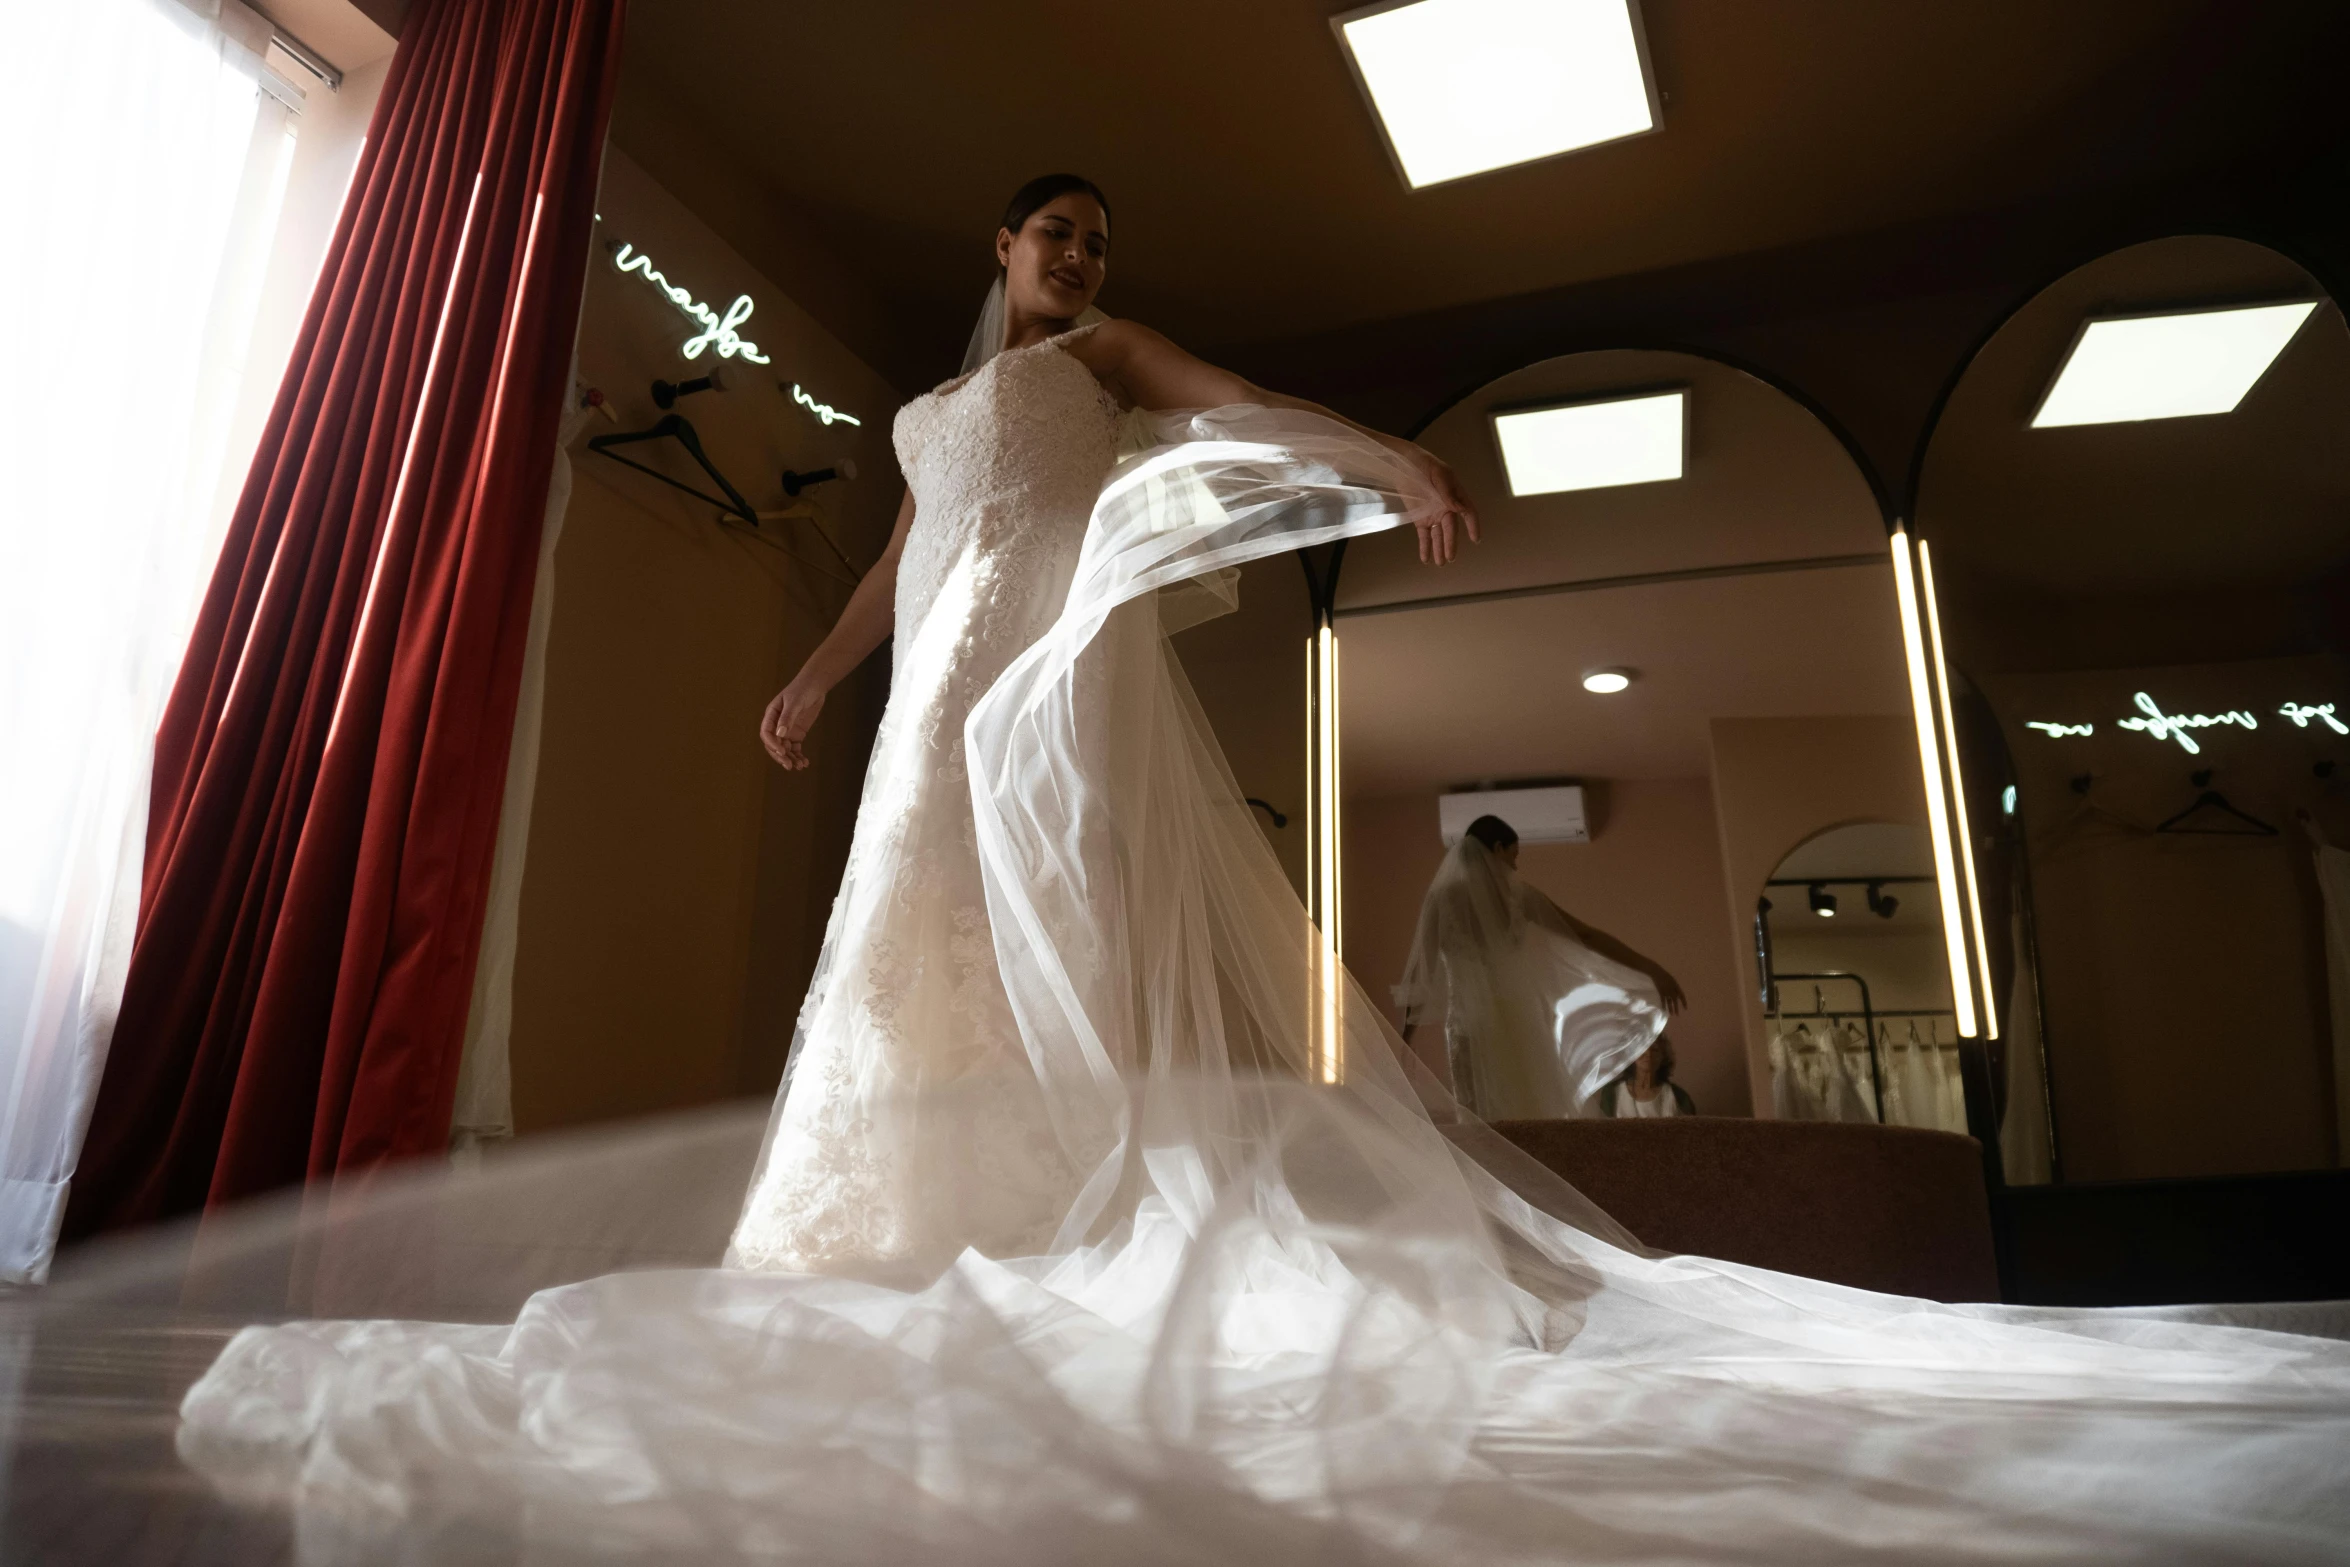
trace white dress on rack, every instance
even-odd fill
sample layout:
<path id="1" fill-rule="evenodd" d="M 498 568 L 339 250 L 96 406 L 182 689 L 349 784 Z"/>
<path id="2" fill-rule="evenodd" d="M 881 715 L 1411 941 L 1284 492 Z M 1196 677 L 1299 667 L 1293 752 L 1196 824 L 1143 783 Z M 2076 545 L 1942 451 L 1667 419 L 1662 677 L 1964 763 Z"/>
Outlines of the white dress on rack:
<path id="1" fill-rule="evenodd" d="M 2324 1561 L 2350 1551 L 2350 1348 L 2324 1339 L 2136 1314 L 1935 1305 L 1646 1248 L 1460 1111 L 1329 956 L 1235 787 L 1160 629 L 1160 593 L 1274 553 L 1396 525 L 1427 503 L 1393 455 L 1322 419 L 1249 407 L 1152 417 L 1149 448 L 1111 467 L 1119 415 L 1081 364 L 1053 342 L 1008 353 L 904 410 L 896 438 L 918 505 L 901 572 L 896 679 L 792 1069 L 724 1265 L 590 1277 L 533 1295 L 512 1324 L 322 1320 L 244 1329 L 186 1398 L 181 1449 L 222 1484 L 295 1506 L 308 1560 L 447 1560 L 456 1542 L 521 1536 L 526 1560 L 1204 1564 L 1301 1560 L 1396 1563 Z"/>

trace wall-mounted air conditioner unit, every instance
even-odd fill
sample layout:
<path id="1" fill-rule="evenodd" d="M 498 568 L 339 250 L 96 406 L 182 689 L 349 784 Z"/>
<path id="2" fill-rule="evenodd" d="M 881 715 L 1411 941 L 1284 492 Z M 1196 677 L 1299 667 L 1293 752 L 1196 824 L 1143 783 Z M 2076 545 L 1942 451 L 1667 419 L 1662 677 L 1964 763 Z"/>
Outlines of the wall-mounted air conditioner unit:
<path id="1" fill-rule="evenodd" d="M 1525 843 L 1590 841 L 1582 786 L 1561 786 L 1473 791 L 1446 794 L 1439 797 L 1440 833 L 1447 848 L 1457 843 L 1473 820 L 1489 813 L 1507 822 Z"/>

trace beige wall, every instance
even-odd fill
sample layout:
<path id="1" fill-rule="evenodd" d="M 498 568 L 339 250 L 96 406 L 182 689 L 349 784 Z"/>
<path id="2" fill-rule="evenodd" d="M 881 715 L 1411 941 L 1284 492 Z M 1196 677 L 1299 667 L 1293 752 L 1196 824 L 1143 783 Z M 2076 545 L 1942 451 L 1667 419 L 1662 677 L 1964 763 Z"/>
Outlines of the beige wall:
<path id="1" fill-rule="evenodd" d="M 860 566 L 878 554 L 901 492 L 887 438 L 898 395 L 615 148 L 607 161 L 579 349 L 581 379 L 611 397 L 619 422 L 593 421 L 572 454 L 577 477 L 556 559 L 542 750 L 522 892 L 512 1042 L 516 1127 L 524 1132 L 773 1091 L 845 856 L 870 737 L 884 688 L 886 652 L 836 693 L 810 743 L 818 765 L 794 776 L 772 767 L 755 741 L 762 707 L 830 626 L 847 596 L 838 565 L 802 521 L 770 523 L 757 535 L 716 525 L 711 509 L 584 449 L 586 435 L 652 424 L 651 380 L 701 374 L 676 351 L 694 328 L 640 278 L 615 272 L 602 243 L 627 239 L 679 284 L 719 309 L 748 292 L 756 309 L 741 329 L 773 362 L 764 369 L 736 363 L 729 390 L 680 402 L 723 472 L 759 507 L 782 507 L 781 468 L 808 470 L 853 455 L 864 477 L 814 491 L 823 522 Z M 824 427 L 775 385 L 780 376 L 865 422 Z M 644 461 L 701 482 L 672 446 L 631 449 Z"/>
<path id="2" fill-rule="evenodd" d="M 1856 972 L 1867 980 L 1875 1007 L 1890 1010 L 1947 1009 L 1952 1005 L 1946 951 L 1938 922 L 1924 928 L 1870 928 L 1865 915 L 1848 909 L 1848 916 L 1815 924 L 1841 927 L 1832 933 L 1803 928 L 1800 889 L 1789 889 L 1793 898 L 1773 897 L 1777 908 L 1788 913 L 1773 915 L 1773 967 L 1782 972 Z M 1783 987 L 1783 1005 L 1793 1011 L 1812 1007 L 1810 988 L 1793 982 Z M 1826 1006 L 1832 1010 L 1848 1010 L 1856 1006 L 1851 987 L 1826 987 Z M 1935 896 L 1933 887 L 1915 885 L 1895 890 L 1906 903 L 1911 896 L 1927 902 Z M 1940 1020 L 1940 1039 L 1952 1038 L 1952 1021 Z M 1851 888 L 1838 888 L 1848 905 L 1858 905 Z"/>
<path id="3" fill-rule="evenodd" d="M 1761 983 L 1752 940 L 1752 914 L 1766 882 L 1791 849 L 1831 827 L 1860 822 L 1922 823 L 1925 803 L 1914 730 L 1906 717 L 1854 717 L 1715 719 L 1711 726 L 1712 778 L 1730 931 L 1728 954 L 1735 970 L 1750 1098 L 1759 1111 L 1770 1104 L 1768 1058 L 1757 994 Z"/>
<path id="4" fill-rule="evenodd" d="M 1590 843 L 1525 845 L 1520 868 L 1530 881 L 1577 917 L 1606 930 L 1672 971 L 1690 997 L 1690 1007 L 1671 1027 L 1680 1080 L 1706 1114 L 1748 1114 L 1751 1108 L 1740 997 L 1723 910 L 1727 907 L 1711 790 L 1706 779 L 1613 780 L 1586 785 L 1597 827 Z M 1345 958 L 1358 979 L 1384 1005 L 1406 959 L 1422 895 L 1441 857 L 1435 794 L 1348 801 L 1345 818 Z"/>

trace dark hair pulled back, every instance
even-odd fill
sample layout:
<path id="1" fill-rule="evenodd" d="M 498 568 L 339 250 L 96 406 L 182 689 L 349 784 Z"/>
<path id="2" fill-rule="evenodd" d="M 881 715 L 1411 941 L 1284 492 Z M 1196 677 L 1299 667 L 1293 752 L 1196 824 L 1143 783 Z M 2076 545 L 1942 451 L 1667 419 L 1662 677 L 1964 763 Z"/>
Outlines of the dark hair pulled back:
<path id="1" fill-rule="evenodd" d="M 1519 842 L 1519 835 L 1508 823 L 1496 815 L 1486 814 L 1474 819 L 1465 830 L 1467 836 L 1475 838 L 1491 852 L 1497 853 Z"/>
<path id="2" fill-rule="evenodd" d="M 1021 232 L 1027 220 L 1043 207 L 1059 197 L 1072 193 L 1086 193 L 1102 207 L 1106 225 L 1110 216 L 1110 203 L 1098 186 L 1084 177 L 1068 173 L 1040 175 L 1021 186 L 1006 206 L 1001 227 L 1016 235 Z"/>

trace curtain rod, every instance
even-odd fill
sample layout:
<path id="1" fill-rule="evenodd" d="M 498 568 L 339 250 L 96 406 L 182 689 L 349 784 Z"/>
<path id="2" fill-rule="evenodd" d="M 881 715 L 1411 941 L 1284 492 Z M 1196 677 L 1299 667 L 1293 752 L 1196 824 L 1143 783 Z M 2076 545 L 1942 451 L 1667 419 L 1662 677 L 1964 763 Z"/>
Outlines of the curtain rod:
<path id="1" fill-rule="evenodd" d="M 329 91 L 339 91 L 345 75 L 342 71 L 259 6 L 249 6 L 255 13 L 270 26 L 273 42 L 298 64 L 328 87 Z"/>

